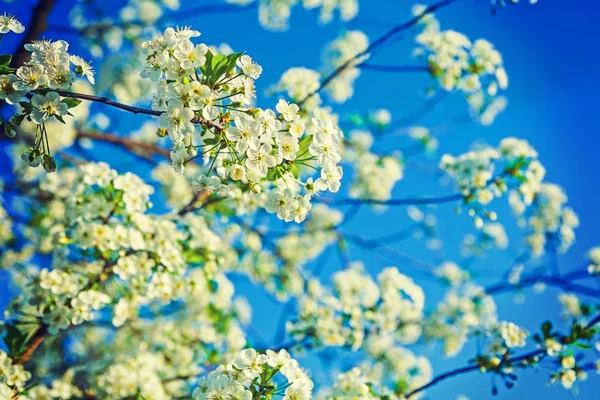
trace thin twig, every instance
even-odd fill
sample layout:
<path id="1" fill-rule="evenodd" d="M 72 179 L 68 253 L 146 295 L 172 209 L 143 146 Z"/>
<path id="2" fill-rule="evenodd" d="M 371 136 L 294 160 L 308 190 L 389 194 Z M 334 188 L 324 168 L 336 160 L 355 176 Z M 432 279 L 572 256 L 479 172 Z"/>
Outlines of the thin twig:
<path id="1" fill-rule="evenodd" d="M 429 6 L 421 13 L 408 21 L 396 26 L 374 41 L 365 49 L 343 63 L 321 81 L 319 87 L 309 94 L 297 104 L 302 105 L 308 100 L 317 94 L 331 83 L 331 81 L 347 69 L 351 67 L 358 67 L 365 62 L 363 61 L 357 63 L 357 61 L 372 53 L 378 48 L 399 33 L 415 25 L 424 17 L 429 14 L 458 0 L 444 0 Z"/>

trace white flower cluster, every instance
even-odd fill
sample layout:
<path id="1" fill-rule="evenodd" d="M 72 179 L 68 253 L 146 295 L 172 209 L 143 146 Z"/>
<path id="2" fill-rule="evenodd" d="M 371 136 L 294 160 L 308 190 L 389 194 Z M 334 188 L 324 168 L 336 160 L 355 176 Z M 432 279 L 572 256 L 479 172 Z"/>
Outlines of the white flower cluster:
<path id="1" fill-rule="evenodd" d="M 553 375 L 550 383 L 552 383 L 557 379 L 559 379 L 562 386 L 566 389 L 571 389 L 577 380 L 583 381 L 587 380 L 588 375 L 585 369 L 579 367 L 575 358 L 573 355 L 567 355 L 560 358 L 560 366 L 561 368 L 559 372 L 554 374 Z"/>
<path id="2" fill-rule="evenodd" d="M 421 334 L 419 324 L 422 318 L 424 303 L 424 294 L 422 289 L 414 283 L 412 279 L 402 274 L 395 268 L 386 268 L 378 276 L 376 282 L 368 275 L 363 272 L 362 264 L 356 263 L 351 268 L 334 274 L 334 294 L 330 294 L 317 280 L 308 281 L 308 293 L 300 299 L 299 321 L 288 324 L 288 331 L 295 337 L 299 339 L 306 337 L 308 331 L 318 342 L 328 346 L 350 346 L 355 350 L 361 347 L 365 338 L 372 332 L 387 333 L 392 334 L 405 344 L 415 342 Z"/>
<path id="3" fill-rule="evenodd" d="M 442 340 L 444 344 L 444 354 L 448 356 L 456 356 L 467 340 L 469 334 L 476 330 L 483 330 L 490 329 L 496 322 L 496 306 L 493 299 L 486 295 L 482 288 L 470 282 L 452 287 L 439 304 L 434 312 L 425 319 L 423 330 L 425 338 L 429 340 Z"/>
<path id="4" fill-rule="evenodd" d="M 358 11 L 358 0 L 226 0 L 226 2 L 245 6 L 257 1 L 259 8 L 259 21 L 263 27 L 272 30 L 284 30 L 288 29 L 289 21 L 293 7 L 301 3 L 305 9 L 310 10 L 320 8 L 319 23 L 326 24 L 332 20 L 334 12 L 339 11 L 340 17 L 345 21 L 349 21 L 357 15 Z"/>
<path id="5" fill-rule="evenodd" d="M 590 274 L 595 275 L 600 275 L 600 246 L 596 246 L 588 251 L 588 256 L 590 263 L 587 269 Z"/>
<path id="6" fill-rule="evenodd" d="M 404 167 L 399 156 L 378 155 L 370 151 L 374 138 L 370 132 L 361 130 L 352 130 L 348 141 L 344 147 L 342 158 L 353 166 L 354 172 L 353 181 L 350 191 L 350 196 L 358 198 L 363 198 L 374 199 L 384 201 L 391 198 L 393 188 L 404 176 Z"/>
<path id="7" fill-rule="evenodd" d="M 266 354 L 262 354 L 251 348 L 242 351 L 232 363 L 220 366 L 201 381 L 195 397 L 202 400 L 215 399 L 233 399 L 252 400 L 257 392 L 268 398 L 279 396 L 285 400 L 301 400 L 310 399 L 314 384 L 296 360 L 291 358 L 288 352 L 284 349 L 277 351 L 267 350 Z"/>
<path id="8" fill-rule="evenodd" d="M 59 379 L 54 379 L 49 387 L 43 384 L 39 384 L 28 390 L 28 397 L 32 400 L 61 399 L 67 399 L 84 396 L 82 392 L 78 387 L 73 384 L 73 380 L 75 375 L 75 369 L 70 369 Z"/>
<path id="9" fill-rule="evenodd" d="M 196 293 L 185 300 L 184 306 L 175 313 L 155 319 L 146 318 L 126 324 L 110 335 L 105 327 L 86 330 L 84 334 L 78 337 L 79 345 L 72 349 L 72 356 L 88 360 L 85 354 L 97 352 L 108 353 L 113 357 L 103 357 L 99 360 L 91 360 L 87 362 L 95 367 L 78 374 L 79 379 L 85 379 L 87 386 L 97 393 L 99 398 L 122 399 L 129 399 L 139 393 L 147 399 L 160 400 L 169 400 L 182 397 L 190 398 L 193 390 L 190 380 L 215 368 L 216 364 L 224 363 L 234 359 L 246 345 L 246 337 L 239 322 L 248 317 L 240 314 L 222 313 L 220 309 L 204 310 L 202 304 L 198 304 L 198 300 L 203 303 L 206 289 L 199 287 Z"/>
<path id="10" fill-rule="evenodd" d="M 26 62 L 24 66 L 18 68 L 16 74 L 8 74 L 0 76 L 0 98 L 10 104 L 15 104 L 24 99 L 26 93 L 43 89 L 57 89 L 68 90 L 74 82 L 77 75 L 86 76 L 90 82 L 94 84 L 94 72 L 88 63 L 78 56 L 69 55 L 67 51 L 69 46 L 63 39 L 55 42 L 42 40 L 29 44 L 25 44 L 25 48 L 32 53 L 30 61 Z M 53 116 L 60 118 L 67 113 L 68 106 L 65 102 L 61 103 L 57 93 L 51 91 L 44 94 L 35 94 L 31 100 L 31 109 L 25 108 L 26 113 L 17 118 L 21 120 L 28 115 L 34 123 L 42 124 Z M 13 121 L 18 119 L 13 117 Z"/>
<path id="11" fill-rule="evenodd" d="M 420 143 L 424 149 L 426 153 L 432 153 L 436 151 L 439 144 L 438 139 L 434 137 L 430 129 L 422 126 L 413 126 L 408 129 L 408 135 L 413 139 Z"/>
<path id="12" fill-rule="evenodd" d="M 303 67 L 293 67 L 285 71 L 281 77 L 279 83 L 272 89 L 275 91 L 285 92 L 290 99 L 295 102 L 304 101 L 303 107 L 311 111 L 321 104 L 322 100 L 319 94 L 313 94 L 320 86 L 321 75 L 317 71 Z"/>
<path id="13" fill-rule="evenodd" d="M 577 295 L 572 293 L 564 293 L 558 296 L 558 301 L 562 304 L 563 308 L 562 316 L 565 320 L 577 318 L 583 316 L 583 306 L 579 299 Z"/>
<path id="14" fill-rule="evenodd" d="M 531 232 L 527 236 L 526 240 L 532 251 L 535 256 L 539 256 L 543 254 L 549 242 L 554 246 L 559 253 L 565 253 L 575 241 L 575 237 L 574 228 L 579 227 L 579 219 L 576 213 L 569 207 L 565 206 L 567 200 L 567 196 L 562 188 L 557 185 L 548 183 L 542 183 L 530 208 L 521 214 L 523 207 L 523 200 L 511 194 L 509 200 L 516 215 L 526 218 L 528 227 Z M 558 241 L 558 247 L 553 243 Z"/>
<path id="15" fill-rule="evenodd" d="M 7 33 L 12 32 L 17 34 L 21 34 L 25 31 L 25 27 L 17 20 L 15 16 L 6 13 L 6 12 L 2 15 L 0 15 L 0 35 L 4 35 Z"/>
<path id="16" fill-rule="evenodd" d="M 182 173 L 186 164 L 199 155 L 195 147 L 202 147 L 206 164 L 212 159 L 208 172 L 196 177 L 196 187 L 203 192 L 235 196 L 232 188 L 241 187 L 258 195 L 264 190 L 275 186 L 267 195 L 265 209 L 286 221 L 303 222 L 311 207 L 310 198 L 321 190 L 339 191 L 342 169 L 337 165 L 341 159 L 338 149 L 342 134 L 337 127 L 337 119 L 325 110 L 316 110 L 312 115 L 301 114 L 298 105 L 280 99 L 276 107 L 277 112 L 249 107 L 254 95 L 254 81 L 263 71 L 248 55 L 234 54 L 227 56 L 215 54 L 203 44 L 195 45 L 189 39 L 199 36 L 199 32 L 187 29 L 176 31 L 168 27 L 163 36 L 142 45 L 148 60 L 143 76 L 159 82 L 158 91 L 154 97 L 153 109 L 165 111 L 160 118 L 160 127 L 173 139 L 172 162 L 175 172 Z M 303 183 L 298 177 L 310 168 L 315 168 L 321 174 L 314 182 L 311 177 Z M 202 146 L 193 145 L 199 137 Z M 214 168 L 216 175 L 210 175 Z"/>
<path id="17" fill-rule="evenodd" d="M 334 399 L 347 400 L 356 399 L 373 400 L 380 399 L 379 393 L 374 393 L 373 388 L 377 383 L 363 372 L 360 368 L 356 367 L 344 373 L 338 374 L 332 388 L 328 390 L 324 390 L 318 393 L 317 399 L 320 400 Z"/>
<path id="18" fill-rule="evenodd" d="M 86 46 L 94 57 L 108 57 L 122 49 L 125 43 L 131 42 L 135 45 L 139 44 L 143 37 L 156 33 L 156 25 L 160 25 L 162 19 L 167 18 L 169 11 L 178 10 L 180 6 L 180 0 L 130 0 L 117 4 L 106 4 L 108 9 L 97 8 L 93 10 L 83 4 L 76 4 L 71 8 L 68 16 L 70 25 L 74 29 L 78 31 L 79 35 L 85 42 Z"/>
<path id="19" fill-rule="evenodd" d="M 579 225 L 578 217 L 571 208 L 565 206 L 567 198 L 560 187 L 543 181 L 546 171 L 537 158 L 537 153 L 526 141 L 513 138 L 507 138 L 502 140 L 497 148 L 485 147 L 454 157 L 446 154 L 442 158 L 440 165 L 456 182 L 469 208 L 469 215 L 475 217 L 475 224 L 479 229 L 489 222 L 495 221 L 497 217 L 496 213 L 488 210 L 486 206 L 496 197 L 500 197 L 509 190 L 508 199 L 513 211 L 520 219 L 520 223 L 528 226 L 530 232 L 525 240 L 536 257 L 544 253 L 548 238 L 559 240 L 558 252 L 566 252 L 575 240 L 573 229 Z"/>
<path id="20" fill-rule="evenodd" d="M 23 288 L 23 296 L 15 300 L 12 307 L 15 311 L 25 308 L 55 331 L 93 319 L 94 312 L 109 304 L 114 305 L 113 325 L 119 326 L 129 320 L 137 318 L 139 308 L 152 302 L 166 303 L 185 296 L 194 296 L 199 304 L 229 312 L 233 287 L 219 269 L 229 267 L 237 256 L 234 250 L 214 232 L 210 230 L 204 217 L 190 215 L 176 223 L 168 215 L 164 217 L 145 215 L 153 188 L 131 173 L 120 175 L 103 163 L 89 163 L 51 175 L 41 175 L 40 190 L 44 197 L 52 196 L 47 205 L 37 207 L 31 212 L 34 216 L 25 233 L 38 247 L 40 252 L 53 254 L 53 267 L 29 276 Z M 130 288 L 124 292 L 113 292 L 104 284 L 110 280 Z M 189 266 L 206 262 L 207 270 L 196 269 L 192 272 L 187 271 Z M 203 293 L 202 302 L 197 293 Z M 199 252 L 208 258 L 198 257 Z"/>
<path id="21" fill-rule="evenodd" d="M 26 382 L 31 378 L 31 374 L 24 369 L 22 365 L 14 363 L 5 351 L 0 350 L 0 398 L 3 399 L 21 398 L 28 400 L 28 397 L 18 394 L 22 391 L 24 391 Z"/>
<path id="22" fill-rule="evenodd" d="M 75 107 L 82 101 L 71 98 L 66 98 L 61 100 L 61 96 L 54 90 L 67 90 L 71 88 L 76 79 L 77 75 L 86 76 L 90 83 L 94 84 L 94 73 L 90 65 L 80 57 L 68 54 L 68 43 L 62 40 L 54 42 L 46 40 L 41 40 L 25 45 L 25 49 L 31 52 L 31 59 L 16 70 L 16 74 L 8 73 L 0 75 L 0 99 L 5 101 L 9 104 L 19 104 L 20 112 L 15 114 L 10 118 L 10 122 L 4 121 L 5 132 L 11 137 L 16 136 L 16 127 L 21 125 L 25 119 L 36 124 L 36 136 L 32 147 L 22 154 L 22 159 L 34 168 L 42 164 L 46 172 L 54 172 L 56 168 L 56 163 L 50 153 L 50 148 L 45 123 L 55 120 L 65 123 L 63 116 L 72 115 L 68 110 Z M 32 93 L 30 100 L 25 96 Z"/>
<path id="23" fill-rule="evenodd" d="M 423 356 L 418 356 L 408 349 L 404 347 L 396 345 L 392 335 L 371 335 L 367 340 L 365 344 L 366 351 L 376 361 L 362 366 L 363 369 L 368 371 L 370 377 L 377 378 L 374 382 L 394 382 L 394 393 L 397 395 L 405 394 L 425 384 L 431 380 L 433 376 L 433 371 L 429 360 Z M 418 394 L 413 397 L 418 399 L 422 396 Z"/>
<path id="24" fill-rule="evenodd" d="M 503 250 L 507 248 L 509 243 L 509 239 L 503 224 L 496 222 L 484 222 L 482 227 L 477 231 L 477 235 L 467 234 L 463 240 L 461 251 L 465 257 L 473 255 L 477 256 L 493 249 Z"/>
<path id="25" fill-rule="evenodd" d="M 312 210 L 310 217 L 303 225 L 306 229 L 296 232 L 292 231 L 274 241 L 274 250 L 267 250 L 268 243 L 263 243 L 264 236 L 261 236 L 259 232 L 248 232 L 242 242 L 246 251 L 236 269 L 247 273 L 253 281 L 258 282 L 281 301 L 287 300 L 291 296 L 300 296 L 304 294 L 306 283 L 303 267 L 309 260 L 314 259 L 319 255 L 337 238 L 333 228 L 343 220 L 343 214 L 339 211 L 328 207 L 322 204 L 317 204 Z"/>
<path id="26" fill-rule="evenodd" d="M 527 331 L 524 330 L 515 324 L 511 322 L 506 321 L 502 321 L 499 325 L 499 331 L 502 338 L 506 347 L 511 348 L 520 348 L 525 347 L 528 335 Z"/>
<path id="27" fill-rule="evenodd" d="M 508 86 L 508 78 L 504 68 L 501 55 L 488 40 L 481 39 L 471 42 L 464 34 L 451 30 L 442 31 L 438 22 L 433 15 L 429 15 L 420 21 L 424 28 L 423 32 L 416 37 L 417 47 L 413 54 L 426 59 L 431 74 L 443 90 L 450 91 L 459 90 L 464 94 L 472 110 L 478 118 L 486 114 L 484 122 L 491 118 L 489 107 L 497 96 L 499 89 L 505 90 Z M 414 15 L 420 15 L 424 10 L 426 6 L 418 5 L 413 8 Z M 493 108 L 499 110 L 496 104 Z"/>
<path id="28" fill-rule="evenodd" d="M 461 268 L 454 262 L 448 261 L 444 262 L 434 270 L 434 274 L 450 285 L 454 286 L 463 283 L 469 279 L 469 273 Z"/>
<path id="29" fill-rule="evenodd" d="M 388 336 L 374 336 L 367 341 L 365 349 L 377 361 L 371 362 L 363 362 L 358 366 L 337 375 L 332 387 L 321 390 L 316 394 L 315 398 L 321 400 L 334 399 L 345 400 L 362 399 L 366 400 L 389 399 L 402 399 L 404 395 L 416 388 L 421 386 L 431 380 L 433 373 L 429 361 L 424 357 L 418 357 L 408 349 L 394 344 L 394 340 Z M 418 393 L 410 397 L 417 399 L 422 398 L 422 393 Z"/>
<path id="30" fill-rule="evenodd" d="M 364 61 L 369 55 L 354 59 L 357 55 L 367 49 L 369 42 L 368 38 L 362 31 L 356 30 L 352 30 L 344 33 L 325 47 L 322 54 L 323 62 L 323 75 L 327 76 L 341 66 L 351 60 L 353 61 L 328 84 L 325 90 L 335 102 L 342 103 L 352 97 L 354 90 L 353 86 L 354 82 L 360 75 L 360 70 L 354 66 Z"/>

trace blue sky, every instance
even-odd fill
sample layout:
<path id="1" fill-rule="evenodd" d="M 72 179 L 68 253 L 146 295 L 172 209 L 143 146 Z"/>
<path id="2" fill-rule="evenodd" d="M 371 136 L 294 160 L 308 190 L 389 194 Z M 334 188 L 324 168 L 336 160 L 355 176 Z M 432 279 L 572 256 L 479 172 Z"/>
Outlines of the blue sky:
<path id="1" fill-rule="evenodd" d="M 507 109 L 490 128 L 473 123 L 453 129 L 440 138 L 440 153 L 429 159 L 423 157 L 418 160 L 436 164 L 443 153 L 461 154 L 477 141 L 495 145 L 507 135 L 526 139 L 536 148 L 547 171 L 547 180 L 565 187 L 571 205 L 580 216 L 581 225 L 577 232 L 577 242 L 568 254 L 559 258 L 561 269 L 566 271 L 581 265 L 584 252 L 600 242 L 597 233 L 600 209 L 597 205 L 600 194 L 598 151 L 597 94 L 600 89 L 600 55 L 597 50 L 597 25 L 600 15 L 600 4 L 589 0 L 565 2 L 542 0 L 532 7 L 526 3 L 504 9 L 492 17 L 487 1 L 462 0 L 436 13 L 443 28 L 461 31 L 473 39 L 482 37 L 489 40 L 502 52 L 510 80 Z M 391 27 L 409 18 L 412 2 L 401 0 L 360 0 L 361 11 L 355 20 L 347 24 L 337 21 L 325 26 L 319 25 L 315 14 L 297 8 L 293 13 L 290 31 L 270 33 L 259 26 L 255 10 L 238 13 L 206 16 L 191 16 L 180 23 L 189 24 L 202 32 L 201 41 L 210 44 L 227 43 L 237 51 L 245 51 L 264 67 L 264 72 L 258 82 L 259 94 L 275 83 L 286 69 L 293 66 L 319 67 L 322 47 L 345 29 L 362 29 L 372 41 Z M 395 74 L 364 71 L 356 84 L 356 95 L 348 102 L 335 108 L 341 114 L 384 107 L 399 119 L 420 105 L 424 100 L 419 91 L 428 84 L 427 76 L 416 74 Z M 527 294 L 525 303 L 518 306 L 508 294 L 498 300 L 501 318 L 515 321 L 533 329 L 549 314 L 558 315 L 559 307 L 554 290 L 544 295 Z M 499 399 L 568 399 L 572 396 L 560 387 L 546 387 L 547 371 L 525 372 L 511 391 L 500 387 Z M 454 399 L 459 393 L 476 400 L 490 398 L 490 377 L 471 374 L 453 379 L 433 388 L 428 394 L 431 399 Z M 394 231 L 409 224 L 404 207 L 379 215 L 364 210 L 346 228 L 367 237 Z M 439 207 L 440 230 L 447 240 L 443 259 L 459 261 L 458 244 L 464 234 L 474 230 L 467 215 L 456 216 L 449 205 Z M 269 336 L 277 322 L 271 316 L 278 315 L 280 308 L 250 286 L 242 284 L 239 292 L 255 298 L 255 325 Z M 394 191 L 395 198 L 423 194 L 446 194 L 453 190 L 409 175 Z M 371 61 L 375 64 L 411 64 L 410 54 L 413 43 L 411 34 L 407 31 L 403 40 L 383 51 Z M 435 126 L 464 111 L 466 107 L 460 95 L 451 95 L 421 124 Z M 463 364 L 474 354 L 474 349 L 466 347 L 464 356 L 448 360 L 438 355 L 439 348 L 418 348 L 431 356 L 436 374 Z M 500 275 L 508 264 L 508 257 L 494 253 L 476 265 L 481 277 Z M 394 247 L 429 262 L 440 261 L 418 241 L 410 240 Z M 352 258 L 365 259 L 370 271 L 375 274 L 389 264 L 351 246 Z M 588 382 L 581 385 L 580 399 L 596 399 L 600 388 L 598 376 L 591 373 Z M 74 3 L 70 0 L 58 0 L 58 6 L 50 17 L 53 23 L 64 24 L 64 14 Z M 17 14 L 25 24 L 29 7 L 15 3 L 6 5 L 6 10 Z M 144 117 L 113 113 L 124 123 L 119 126 L 139 125 Z M 329 257 L 323 276 L 340 268 L 338 258 L 334 255 Z M 49 31 L 47 37 L 69 39 L 76 54 L 83 52 L 70 36 Z M 431 306 L 442 293 L 438 287 L 421 281 L 430 292 Z M 500 206 L 500 218 L 510 227 L 514 224 L 507 208 Z M 262 95 L 258 105 L 273 107 L 275 100 Z M 192 2 L 182 1 L 184 8 L 204 3 L 215 4 L 218 0 Z M 8 36 L 1 45 L 3 52 L 15 44 Z M 513 228 L 511 239 L 517 244 L 522 238 Z M 4 304 L 8 298 L 0 293 L 0 304 Z"/>

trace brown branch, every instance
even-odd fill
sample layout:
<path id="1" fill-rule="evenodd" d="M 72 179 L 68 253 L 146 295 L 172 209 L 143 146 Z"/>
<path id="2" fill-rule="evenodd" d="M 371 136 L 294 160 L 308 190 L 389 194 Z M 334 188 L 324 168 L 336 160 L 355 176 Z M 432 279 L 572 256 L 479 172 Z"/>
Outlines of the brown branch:
<path id="1" fill-rule="evenodd" d="M 42 324 L 36 331 L 31 339 L 29 344 L 27 348 L 23 354 L 16 360 L 15 364 L 20 365 L 27 363 L 37 348 L 42 344 L 45 339 L 47 332 L 47 325 Z"/>
<path id="2" fill-rule="evenodd" d="M 27 44 L 39 39 L 48 26 L 47 21 L 50 14 L 57 0 L 40 0 L 32 10 L 32 17 L 27 27 L 27 29 L 13 56 L 13 67 L 17 68 L 23 65 L 29 59 L 29 52 L 23 47 Z"/>
<path id="3" fill-rule="evenodd" d="M 83 138 L 88 138 L 93 140 L 102 141 L 120 146 L 145 159 L 152 162 L 152 155 L 158 155 L 168 159 L 171 156 L 169 151 L 153 144 L 126 137 L 121 137 L 111 133 L 103 133 L 96 131 L 78 131 L 78 137 Z"/>

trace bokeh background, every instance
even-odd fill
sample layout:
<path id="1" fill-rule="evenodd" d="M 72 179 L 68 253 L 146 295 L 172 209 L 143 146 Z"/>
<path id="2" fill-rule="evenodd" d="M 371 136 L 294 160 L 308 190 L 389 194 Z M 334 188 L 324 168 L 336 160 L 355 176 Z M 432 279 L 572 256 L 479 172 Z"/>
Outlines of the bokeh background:
<path id="1" fill-rule="evenodd" d="M 456 29 L 473 39 L 486 38 L 502 52 L 510 83 L 507 91 L 508 107 L 492 126 L 485 127 L 473 122 L 459 125 L 447 124 L 453 117 L 464 114 L 467 107 L 460 94 L 448 95 L 432 112 L 416 123 L 444 133 L 439 137 L 440 149 L 434 156 L 418 156 L 415 161 L 437 165 L 442 153 L 461 154 L 475 142 L 496 145 L 503 137 L 512 136 L 526 139 L 534 146 L 547 170 L 547 180 L 565 188 L 571 205 L 581 218 L 576 243 L 567 255 L 560 256 L 558 262 L 562 272 L 582 267 L 586 250 L 600 243 L 598 232 L 600 187 L 598 177 L 600 173 L 598 116 L 600 83 L 600 55 L 597 42 L 600 4 L 591 0 L 567 1 L 540 0 L 536 5 L 521 4 L 503 9 L 493 16 L 488 1 L 463 0 L 436 13 L 444 29 Z M 319 69 L 322 47 L 345 29 L 361 29 L 373 40 L 393 26 L 409 18 L 412 2 L 401 0 L 361 0 L 359 16 L 347 24 L 336 19 L 326 26 L 319 25 L 315 13 L 295 8 L 287 32 L 270 32 L 259 26 L 256 9 L 213 15 L 188 15 L 174 22 L 191 26 L 202 32 L 201 41 L 208 44 L 228 43 L 235 51 L 244 51 L 265 68 L 258 82 L 258 106 L 273 107 L 276 101 L 264 94 L 288 67 L 301 66 Z M 363 71 L 355 86 L 355 97 L 334 109 L 341 115 L 384 108 L 391 112 L 394 120 L 400 120 L 422 105 L 425 100 L 422 91 L 431 82 L 423 73 L 391 73 Z M 391 245 L 395 250 L 435 264 L 443 260 L 460 261 L 459 246 L 464 235 L 475 231 L 467 214 L 456 215 L 453 205 L 440 205 L 436 211 L 444 246 L 441 252 L 431 252 L 418 238 Z M 500 318 L 513 321 L 532 330 L 551 315 L 559 325 L 560 306 L 556 298 L 558 291 L 549 288 L 543 295 L 527 291 L 521 295 L 505 294 L 497 298 Z M 253 326 L 263 334 L 249 333 L 256 342 L 272 343 L 283 307 L 243 277 L 235 277 L 237 291 L 250 299 L 254 307 Z M 548 370 L 522 372 L 515 388 L 508 390 L 499 382 L 499 399 L 570 399 L 573 394 L 558 385 L 547 387 Z M 404 207 L 395 207 L 381 214 L 365 208 L 344 229 L 367 237 L 373 237 L 398 230 L 411 224 Z M 427 392 L 430 399 L 454 399 L 461 393 L 474 400 L 491 398 L 491 377 L 475 373 L 452 378 Z M 433 307 L 443 294 L 443 287 L 427 280 L 400 257 L 391 260 L 351 245 L 349 250 L 352 260 L 362 260 L 374 275 L 394 261 L 401 271 L 415 278 L 426 290 L 429 306 Z M 431 175 L 418 175 L 407 171 L 407 177 L 394 189 L 394 198 L 420 195 L 441 195 L 453 192 L 453 188 L 441 186 Z M 483 284 L 496 282 L 510 265 L 510 254 L 494 252 L 473 265 L 478 281 Z M 371 60 L 373 64 L 412 64 L 411 51 L 414 44 L 414 32 L 405 32 L 403 37 Z M 440 347 L 418 346 L 413 351 L 430 356 L 436 374 L 465 364 L 475 353 L 475 345 L 467 345 L 458 358 L 443 358 Z M 101 146 L 95 153 L 121 170 L 132 170 L 145 178 L 150 172 L 123 153 Z M 523 239 L 505 201 L 496 201 L 499 217 L 506 227 L 513 247 L 518 247 Z M 145 118 L 102 108 L 103 112 L 118 121 L 118 132 L 125 134 L 132 128 L 139 127 Z M 328 249 L 314 264 L 324 266 L 320 276 L 327 282 L 329 275 L 343 266 L 334 248 Z M 14 13 L 26 25 L 35 1 L 2 2 L 0 10 Z M 591 372 L 588 381 L 580 384 L 579 399 L 600 399 L 600 378 Z M 74 0 L 59 0 L 50 17 L 50 25 L 64 26 Z M 88 57 L 86 50 L 69 33 L 48 30 L 45 37 L 70 41 L 71 53 Z M 314 357 L 306 357 L 303 362 L 311 368 L 316 382 L 328 375 L 329 365 Z M 15 292 L 5 275 L 0 275 L 0 309 L 4 308 Z M 6 153 L 7 141 L 0 142 L 1 178 L 9 180 L 10 162 Z M 379 145 L 388 148 L 411 144 L 406 137 L 399 135 Z M 1 45 L 1 53 L 12 51 L 17 42 L 17 35 L 7 35 Z M 183 1 L 182 9 L 203 4 L 218 4 L 219 0 Z M 357 358 L 348 357 L 338 361 L 350 365 Z M 161 212 L 160 199 L 157 194 L 155 211 Z M 114 9 L 120 8 L 122 1 L 115 0 Z M 94 60 L 94 66 L 100 66 L 103 60 Z"/>

